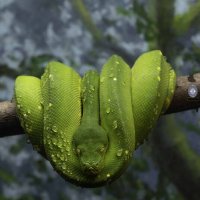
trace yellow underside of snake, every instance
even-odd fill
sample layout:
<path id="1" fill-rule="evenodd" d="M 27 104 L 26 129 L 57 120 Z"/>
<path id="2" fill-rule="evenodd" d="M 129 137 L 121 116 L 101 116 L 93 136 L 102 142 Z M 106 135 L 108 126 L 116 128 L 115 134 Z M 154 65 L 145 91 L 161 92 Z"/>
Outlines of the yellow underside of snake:
<path id="1" fill-rule="evenodd" d="M 154 127 L 159 117 L 168 107 L 170 103 L 174 92 L 176 76 L 174 71 L 166 61 L 165 58 L 159 50 L 155 50 L 143 54 L 137 59 L 132 69 L 117 55 L 110 57 L 103 67 L 100 76 L 95 70 L 87 71 L 82 79 L 72 68 L 58 62 L 50 62 L 47 66 L 44 74 L 40 79 L 30 76 L 20 76 L 16 79 L 15 88 L 15 97 L 19 119 L 33 146 L 41 155 L 48 159 L 56 171 L 63 177 L 70 182 L 83 187 L 97 187 L 111 182 L 120 176 L 127 167 L 134 151 L 147 138 L 148 134 Z"/>

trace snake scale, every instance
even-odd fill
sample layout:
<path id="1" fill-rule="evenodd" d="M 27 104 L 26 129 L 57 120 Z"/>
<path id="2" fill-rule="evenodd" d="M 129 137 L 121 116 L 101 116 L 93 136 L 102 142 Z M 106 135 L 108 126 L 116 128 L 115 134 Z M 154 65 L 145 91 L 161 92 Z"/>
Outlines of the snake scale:
<path id="1" fill-rule="evenodd" d="M 150 131 L 154 128 L 159 117 L 168 108 L 174 93 L 176 76 L 174 71 L 159 50 L 155 50 L 141 54 L 131 69 L 122 58 L 116 55 L 111 56 L 104 65 L 100 74 L 95 70 L 87 71 L 82 78 L 70 67 L 55 61 L 49 63 L 46 68 L 44 73 L 40 79 L 32 76 L 18 76 L 15 83 L 15 99 L 17 107 L 17 112 L 22 126 L 27 134 L 35 150 L 39 152 L 42 156 L 49 160 L 53 167 L 62 177 L 70 182 L 83 187 L 97 187 L 111 182 L 118 178 L 126 169 L 132 157 L 134 150 L 146 140 Z"/>

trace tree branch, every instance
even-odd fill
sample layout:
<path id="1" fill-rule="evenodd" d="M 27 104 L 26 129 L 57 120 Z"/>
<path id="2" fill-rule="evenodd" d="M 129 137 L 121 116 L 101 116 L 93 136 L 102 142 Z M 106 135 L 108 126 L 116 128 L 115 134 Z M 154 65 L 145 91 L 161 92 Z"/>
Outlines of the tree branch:
<path id="1" fill-rule="evenodd" d="M 198 110 L 198 109 L 200 106 L 200 73 L 198 73 L 191 75 L 187 76 L 183 76 L 177 77 L 176 87 L 174 95 L 171 103 L 168 109 L 165 113 L 166 114 L 175 113 L 187 110 L 194 109 Z M 195 85 L 199 91 L 196 97 L 195 98 L 191 98 L 188 94 L 188 87 L 191 85 Z"/>
<path id="2" fill-rule="evenodd" d="M 21 126 L 20 127 L 20 123 L 16 113 L 16 107 L 15 103 L 8 101 L 3 101 L 5 102 L 0 102 L 0 137 L 4 137 L 9 136 L 23 134 L 24 132 Z"/>
<path id="3" fill-rule="evenodd" d="M 193 75 L 187 76 L 183 76 L 177 77 L 177 80 L 175 92 L 171 104 L 165 114 L 167 114 L 179 112 L 186 110 L 194 109 L 198 109 L 200 106 L 200 73 L 198 73 Z M 16 106 L 14 102 L 6 101 L 4 102 L 0 102 L 0 137 L 2 137 L 14 135 L 24 134 L 24 132 L 21 126 L 18 118 L 16 112 Z M 194 98 L 189 97 L 187 91 L 190 84 L 193 84 L 197 86 L 199 92 L 197 96 Z"/>

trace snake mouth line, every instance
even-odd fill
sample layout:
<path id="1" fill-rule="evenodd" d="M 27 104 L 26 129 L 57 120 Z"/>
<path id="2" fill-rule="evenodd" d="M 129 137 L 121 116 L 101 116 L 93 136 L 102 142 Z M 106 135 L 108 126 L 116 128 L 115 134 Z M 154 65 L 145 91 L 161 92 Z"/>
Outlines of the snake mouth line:
<path id="1" fill-rule="evenodd" d="M 88 175 L 95 176 L 99 174 L 99 170 L 91 166 L 86 168 L 85 167 L 84 172 Z"/>
<path id="2" fill-rule="evenodd" d="M 88 175 L 93 176 L 95 176 L 99 174 L 101 170 L 101 169 L 98 164 L 93 164 L 85 163 L 87 164 L 83 164 L 83 172 Z"/>

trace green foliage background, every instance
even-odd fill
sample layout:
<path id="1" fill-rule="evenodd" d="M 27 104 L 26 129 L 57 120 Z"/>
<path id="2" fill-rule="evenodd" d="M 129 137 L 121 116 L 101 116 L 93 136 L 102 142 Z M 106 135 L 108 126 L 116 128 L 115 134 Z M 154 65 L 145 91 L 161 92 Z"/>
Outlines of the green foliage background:
<path id="1" fill-rule="evenodd" d="M 68 26 L 68 23 L 75 23 L 79 28 L 72 31 L 77 37 L 74 46 L 69 46 L 68 41 L 73 40 L 70 35 L 66 35 L 66 40 L 62 41 L 56 38 L 57 46 L 67 44 L 59 55 L 54 51 L 38 51 L 36 47 L 18 57 L 7 49 L 6 57 L 0 63 L 0 94 L 9 94 L 10 83 L 13 88 L 13 81 L 19 74 L 27 74 L 40 77 L 47 62 L 54 60 L 60 60 L 73 67 L 81 73 L 87 69 L 95 67 L 100 69 L 102 65 L 109 56 L 115 53 L 121 56 L 132 66 L 136 57 L 144 51 L 155 49 L 160 49 L 176 70 L 177 75 L 188 75 L 200 71 L 200 35 L 199 31 L 200 11 L 200 1 L 188 1 L 186 9 L 181 12 L 177 12 L 180 1 L 166 0 L 157 0 L 141 1 L 137 0 L 119 1 L 83 1 L 79 0 L 69 1 L 52 1 L 43 0 L 35 2 L 39 9 L 47 9 L 49 13 L 48 18 L 43 19 L 51 23 L 51 16 L 55 16 L 62 9 L 63 14 L 62 23 L 57 19 L 54 30 L 60 38 L 65 32 L 59 32 L 59 26 Z M 131 165 L 121 178 L 110 185 L 95 189 L 82 189 L 67 183 L 55 173 L 49 163 L 32 150 L 31 146 L 24 136 L 15 136 L 1 139 L 0 143 L 0 200 L 21 200 L 50 199 L 54 200 L 83 199 L 99 199 L 114 200 L 118 199 L 137 200 L 180 200 L 184 199 L 199 200 L 200 196 L 199 190 L 200 186 L 200 140 L 199 113 L 194 111 L 187 111 L 168 117 L 162 117 L 157 129 L 152 133 L 147 142 L 134 153 Z M 22 1 L 18 3 L 13 2 L 7 5 L 0 1 L 0 9 L 4 14 L 8 9 L 11 13 L 16 6 L 23 6 L 24 12 L 29 4 Z M 76 54 L 73 48 L 84 39 L 85 49 L 81 49 Z M 34 13 L 30 13 L 29 17 L 38 19 L 37 9 Z M 9 95 L 0 95 L 2 101 L 9 97 Z M 44 33 L 37 32 L 37 25 L 33 30 L 35 35 Z M 69 6 L 73 20 L 67 14 Z M 32 29 L 32 25 L 28 24 L 27 29 Z M 105 15 L 113 11 L 115 15 Z M 0 23 L 0 33 L 3 28 Z M 81 35 L 76 33 L 81 29 Z M 43 23 L 35 20 L 35 23 Z M 30 38 L 31 34 L 26 36 Z"/>

